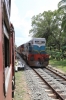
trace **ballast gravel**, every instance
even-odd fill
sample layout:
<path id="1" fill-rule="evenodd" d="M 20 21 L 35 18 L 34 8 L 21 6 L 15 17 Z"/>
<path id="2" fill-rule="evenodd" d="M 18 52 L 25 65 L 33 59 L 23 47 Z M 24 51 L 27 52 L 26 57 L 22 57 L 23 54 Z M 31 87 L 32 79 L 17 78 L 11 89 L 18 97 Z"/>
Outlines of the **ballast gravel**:
<path id="1" fill-rule="evenodd" d="M 52 81 L 58 88 L 59 89 L 62 91 L 63 91 L 64 94 L 66 94 L 66 86 L 62 84 L 60 83 L 62 82 L 56 81 L 58 80 L 53 78 L 53 77 L 42 70 L 40 70 L 42 74 L 43 72 L 44 74 L 44 76 L 49 77 L 50 81 L 51 79 Z"/>
<path id="2" fill-rule="evenodd" d="M 32 100 L 52 100 L 52 98 L 48 96 L 46 92 L 44 91 L 46 90 L 42 87 L 43 86 L 39 84 L 39 78 L 38 80 L 36 76 L 35 78 L 35 75 L 33 71 L 27 66 L 27 70 L 25 67 L 25 73 L 26 79 L 28 86 L 32 93 L 31 96 Z"/>

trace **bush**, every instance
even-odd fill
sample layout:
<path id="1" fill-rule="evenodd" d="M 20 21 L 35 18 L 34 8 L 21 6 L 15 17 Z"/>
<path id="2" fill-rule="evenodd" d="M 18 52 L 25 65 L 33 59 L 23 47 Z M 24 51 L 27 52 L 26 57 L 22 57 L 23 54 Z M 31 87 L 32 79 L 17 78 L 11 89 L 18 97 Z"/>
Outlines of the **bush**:
<path id="1" fill-rule="evenodd" d="M 62 53 L 60 52 L 56 52 L 56 60 L 60 61 L 59 60 L 61 59 Z"/>
<path id="2" fill-rule="evenodd" d="M 62 52 L 55 51 L 51 51 L 49 50 L 47 51 L 50 56 L 50 59 L 55 59 L 59 61 L 60 59 L 64 59 L 63 58 Z"/>

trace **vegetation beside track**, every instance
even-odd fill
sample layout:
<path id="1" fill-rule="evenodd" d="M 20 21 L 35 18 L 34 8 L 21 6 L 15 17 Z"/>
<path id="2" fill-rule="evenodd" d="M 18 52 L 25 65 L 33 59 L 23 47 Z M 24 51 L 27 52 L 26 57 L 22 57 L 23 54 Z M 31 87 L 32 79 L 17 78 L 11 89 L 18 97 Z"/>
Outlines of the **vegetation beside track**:
<path id="1" fill-rule="evenodd" d="M 58 60 L 52 59 L 54 60 L 49 60 L 49 64 L 52 65 L 52 66 L 57 68 L 65 72 L 66 72 L 66 59 L 64 60 L 56 61 Z"/>
<path id="2" fill-rule="evenodd" d="M 30 100 L 30 92 L 27 86 L 26 79 L 25 80 L 24 70 L 22 71 L 15 72 L 15 82 L 16 80 L 15 88 L 16 86 L 15 91 L 15 95 L 14 100 Z"/>

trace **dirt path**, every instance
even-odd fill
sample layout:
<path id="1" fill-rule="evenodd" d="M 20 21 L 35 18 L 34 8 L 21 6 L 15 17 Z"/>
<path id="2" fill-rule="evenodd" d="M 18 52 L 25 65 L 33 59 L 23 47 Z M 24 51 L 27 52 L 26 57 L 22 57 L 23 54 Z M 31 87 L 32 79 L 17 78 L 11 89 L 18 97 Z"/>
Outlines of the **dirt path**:
<path id="1" fill-rule="evenodd" d="M 15 73 L 15 77 L 16 83 L 15 87 L 16 85 L 15 94 L 14 100 L 31 100 L 30 96 L 31 94 L 31 93 L 27 86 L 26 79 L 24 73 L 24 71 L 19 71 Z"/>

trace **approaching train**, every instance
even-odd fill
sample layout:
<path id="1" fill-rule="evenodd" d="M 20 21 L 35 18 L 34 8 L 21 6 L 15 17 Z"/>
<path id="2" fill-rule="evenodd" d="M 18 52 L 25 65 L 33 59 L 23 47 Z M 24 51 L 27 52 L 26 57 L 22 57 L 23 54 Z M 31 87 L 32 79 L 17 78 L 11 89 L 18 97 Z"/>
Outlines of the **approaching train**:
<path id="1" fill-rule="evenodd" d="M 11 0 L 0 0 L 0 100 L 12 100 L 12 99 L 14 96 L 15 82 L 14 66 L 15 54 L 14 56 L 15 52 L 15 48 L 14 50 L 15 44 L 14 44 L 15 42 L 15 34 L 13 25 L 11 24 L 9 18 L 10 20 L 10 14 Z"/>
<path id="2" fill-rule="evenodd" d="M 33 66 L 38 67 L 46 67 L 49 63 L 49 56 L 46 52 L 46 39 L 44 38 L 34 38 L 28 42 L 24 44 L 19 46 L 17 49 L 18 53 L 20 53 L 20 56 L 21 54 L 24 59 L 25 61 L 26 59 L 26 61 L 31 67 L 35 67 Z"/>

